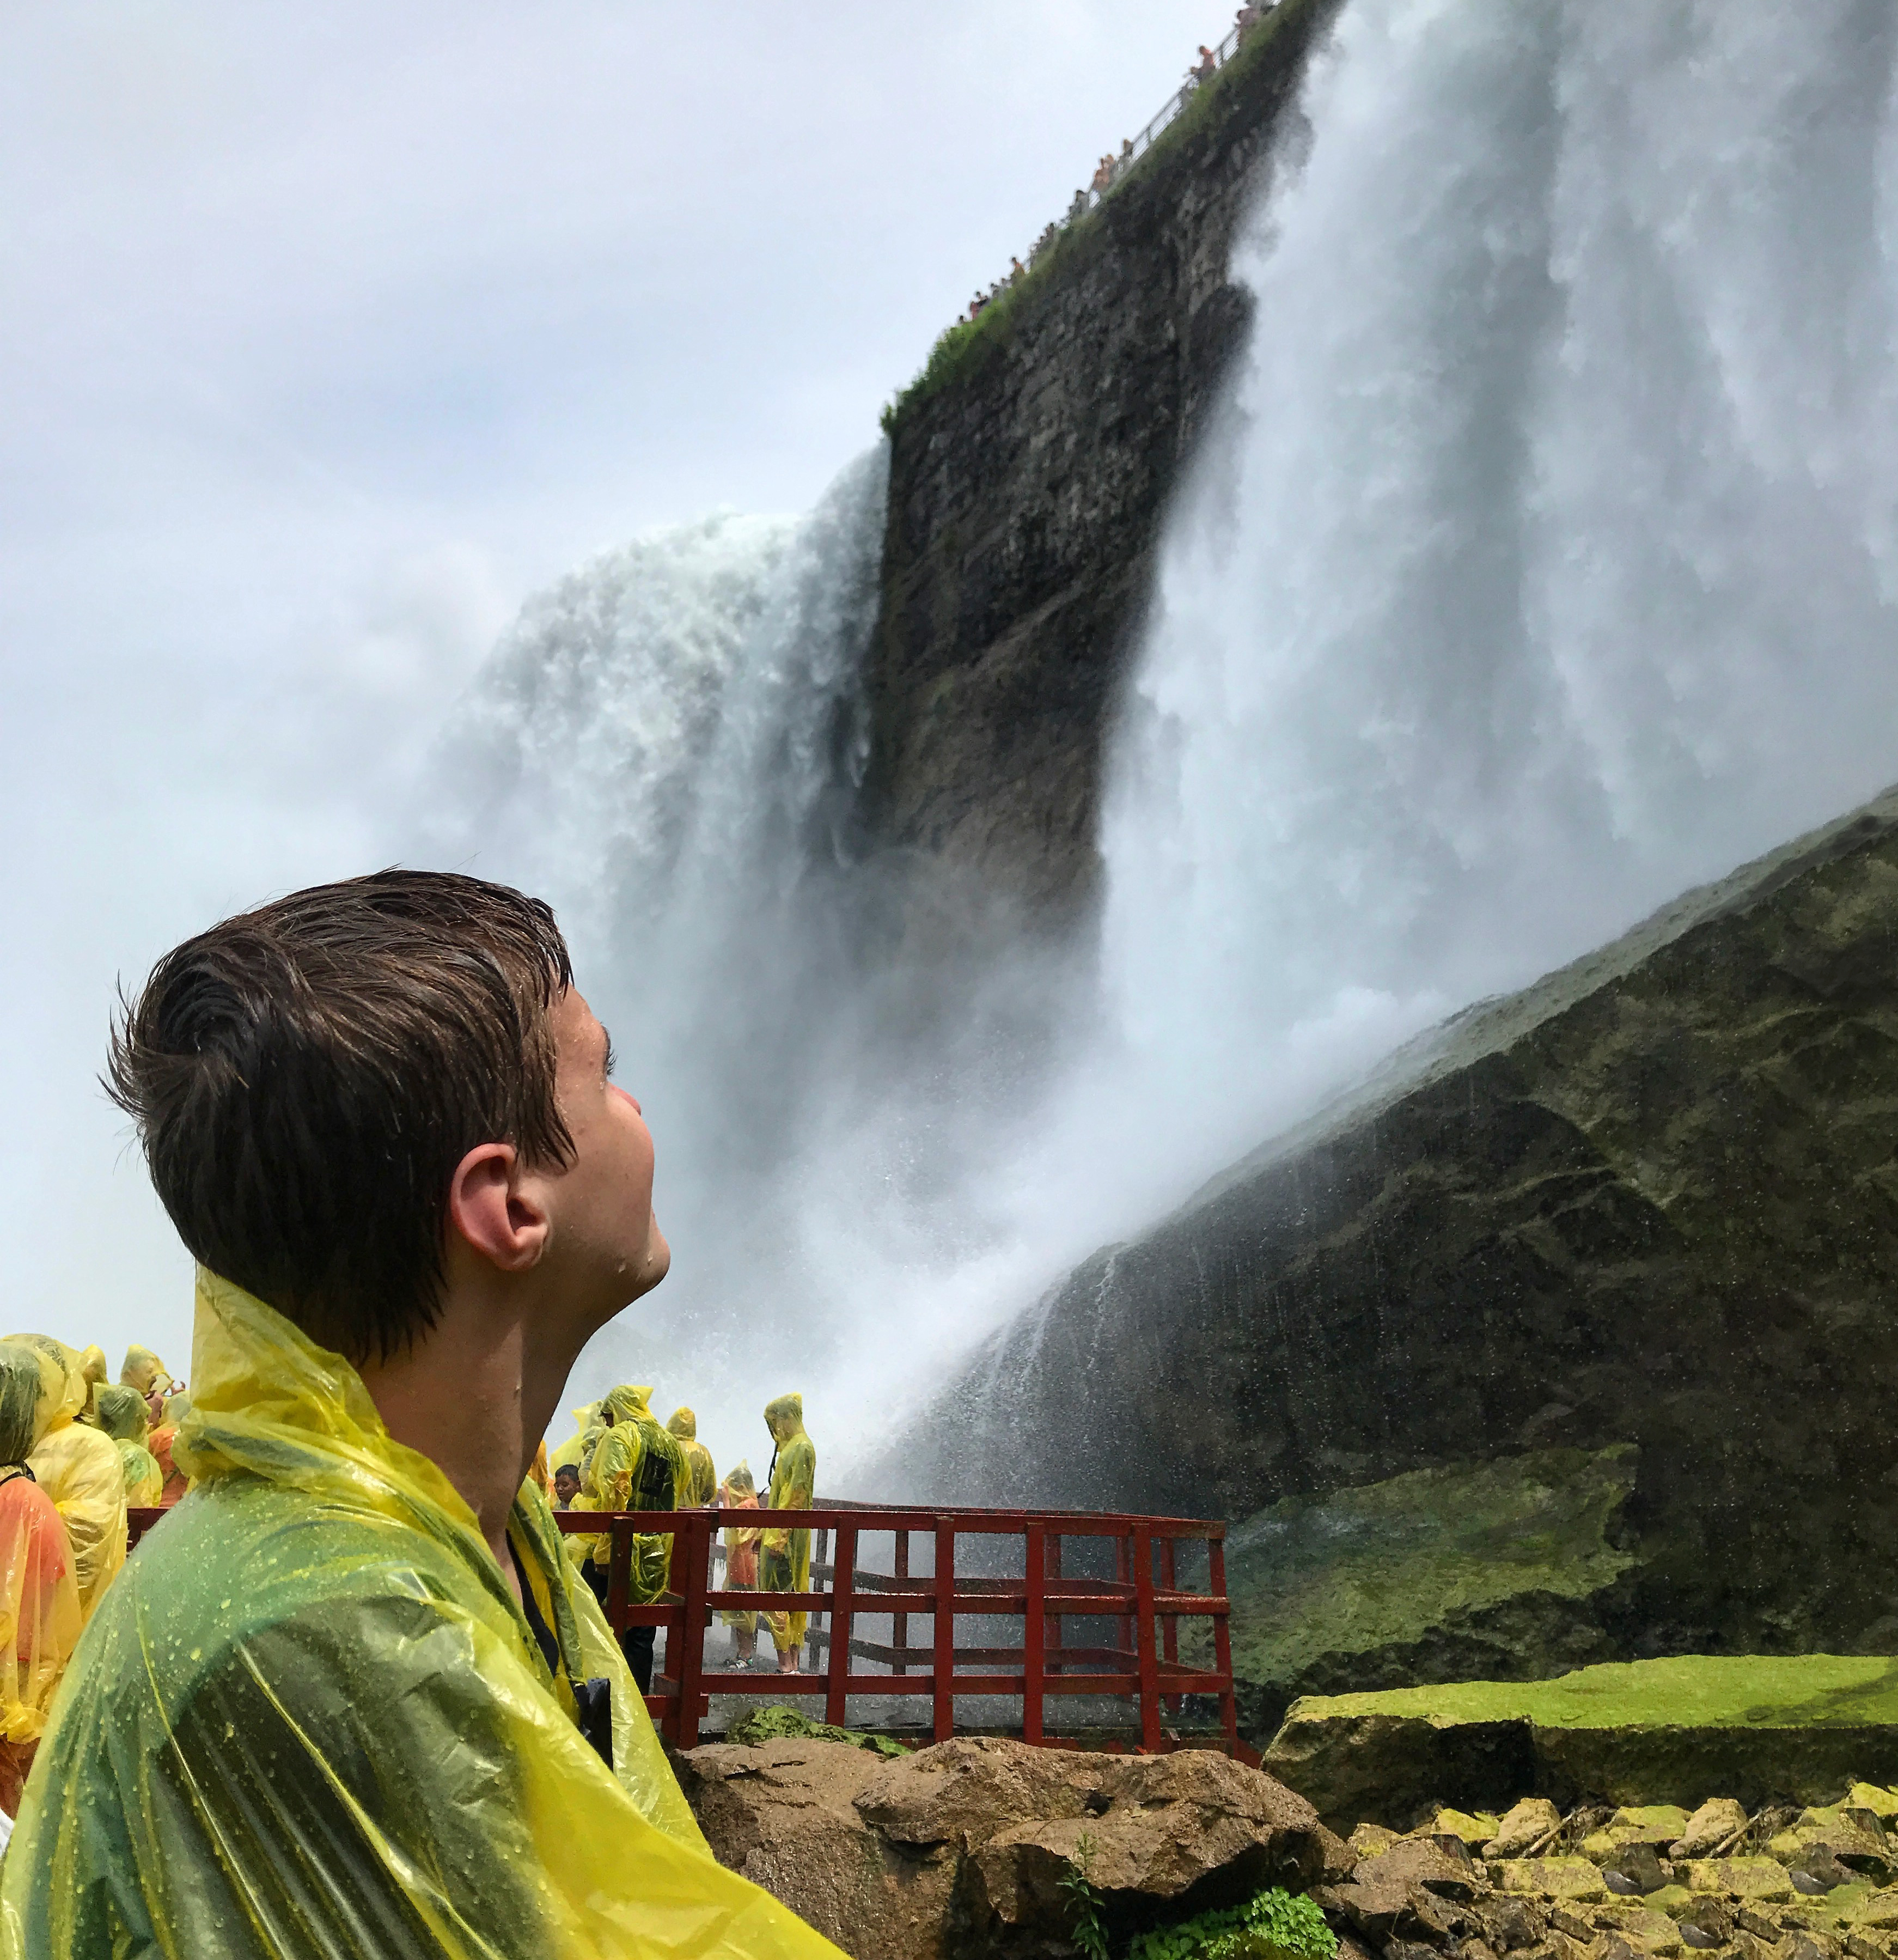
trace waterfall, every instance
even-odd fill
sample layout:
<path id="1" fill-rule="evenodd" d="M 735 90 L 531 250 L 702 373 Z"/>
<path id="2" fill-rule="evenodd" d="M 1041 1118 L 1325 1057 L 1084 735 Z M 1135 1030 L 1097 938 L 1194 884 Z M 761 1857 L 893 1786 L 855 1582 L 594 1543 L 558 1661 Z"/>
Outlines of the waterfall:
<path id="1" fill-rule="evenodd" d="M 1671 0 L 1622 8 L 1578 0 L 1350 0 L 1305 83 L 1303 148 L 1250 227 L 1236 269 L 1257 296 L 1256 328 L 1228 413 L 1170 517 L 1153 625 L 1136 672 L 1111 770 L 1104 983 L 1178 1183 L 1212 1170 L 1409 1032 L 1481 994 L 1518 985 L 1612 935 L 1670 896 L 1849 807 L 1898 777 L 1898 473 L 1893 81 L 1898 14 L 1861 0 L 1741 8 Z"/>
<path id="2" fill-rule="evenodd" d="M 730 1458 L 775 1388 L 811 1392 L 819 1443 L 865 1442 L 971 1342 L 1092 1249 L 1124 1238 L 1432 1021 L 1596 945 L 1671 897 L 1898 778 L 1898 361 L 1894 361 L 1894 11 L 1882 0 L 1735 8 L 1696 0 L 1349 0 L 1305 81 L 1299 139 L 1278 158 L 1235 268 L 1258 301 L 1248 351 L 1167 523 L 1157 594 L 1111 753 L 1103 830 L 1108 890 L 1094 996 L 1072 1001 L 1067 1052 L 1018 1071 L 978 1037 L 917 1044 L 901 1013 L 914 978 L 879 966 L 876 876 L 849 830 L 865 737 L 857 665 L 874 622 L 887 460 L 873 453 L 797 523 L 722 517 L 640 540 L 529 604 L 443 745 L 429 852 L 549 896 L 653 1126 L 675 1274 L 583 1360 L 576 1392 L 630 1376 L 696 1405 Z"/>

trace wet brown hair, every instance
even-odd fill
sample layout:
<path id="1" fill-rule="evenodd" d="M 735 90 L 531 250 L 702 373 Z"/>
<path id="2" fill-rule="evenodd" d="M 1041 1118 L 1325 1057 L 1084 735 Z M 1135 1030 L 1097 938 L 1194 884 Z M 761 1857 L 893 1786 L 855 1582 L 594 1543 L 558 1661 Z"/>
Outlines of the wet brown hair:
<path id="1" fill-rule="evenodd" d="M 358 1363 L 398 1355 L 439 1317 L 449 1182 L 466 1151 L 485 1142 L 510 1143 L 528 1165 L 566 1165 L 574 1147 L 557 1106 L 551 1009 L 573 978 L 568 953 L 550 908 L 510 888 L 458 874 L 393 870 L 297 892 L 218 924 L 166 953 L 113 1025 L 105 1087 L 136 1122 L 155 1189 L 188 1248 L 202 1265 L 274 1306 L 318 1342 Z"/>

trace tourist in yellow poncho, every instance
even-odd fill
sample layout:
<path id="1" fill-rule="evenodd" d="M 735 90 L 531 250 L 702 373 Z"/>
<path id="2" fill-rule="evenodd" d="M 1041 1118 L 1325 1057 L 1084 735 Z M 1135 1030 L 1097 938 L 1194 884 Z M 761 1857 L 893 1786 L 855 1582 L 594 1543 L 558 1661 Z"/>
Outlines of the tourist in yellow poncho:
<path id="1" fill-rule="evenodd" d="M 133 1387 L 142 1398 L 170 1391 L 173 1379 L 157 1354 L 149 1348 L 135 1344 L 129 1348 L 120 1371 L 119 1384 Z"/>
<path id="2" fill-rule="evenodd" d="M 691 1408 L 682 1406 L 675 1411 L 666 1425 L 668 1430 L 679 1443 L 685 1459 L 686 1472 L 685 1494 L 680 1500 L 681 1507 L 704 1507 L 711 1506 L 717 1498 L 719 1481 L 714 1459 L 709 1449 L 696 1439 L 696 1417 Z"/>
<path id="3" fill-rule="evenodd" d="M 549 1475 L 566 1465 L 580 1466 L 590 1434 L 599 1428 L 598 1413 L 602 1405 L 596 1401 L 572 1411 L 576 1427 L 574 1433 L 549 1452 Z"/>
<path id="4" fill-rule="evenodd" d="M 284 897 L 193 937 L 162 958 L 114 1031 L 108 1080 L 137 1125 L 154 1186 L 188 1248 L 218 1244 L 249 1287 L 199 1271 L 190 1406 L 173 1450 L 194 1484 L 110 1589 L 80 1643 L 55 1704 L 0 1874 L 0 1960 L 835 1960 L 835 1949 L 782 1905 L 711 1857 L 590 1598 L 569 1577 L 545 1500 L 526 1474 L 561 1385 L 587 1341 L 665 1277 L 671 1253 L 650 1204 L 654 1148 L 636 1102 L 614 1082 L 607 1037 L 578 992 L 551 912 L 521 893 L 457 874 L 393 870 Z"/>
<path id="5" fill-rule="evenodd" d="M 772 1512 L 811 1509 L 814 1496 L 815 1460 L 814 1446 L 805 1431 L 801 1395 L 791 1392 L 769 1403 L 764 1416 L 776 1447 L 768 1487 L 768 1509 Z M 809 1530 L 768 1526 L 761 1540 L 761 1582 L 762 1589 L 791 1593 L 809 1589 L 811 1533 Z M 798 1672 L 798 1652 L 807 1628 L 807 1612 L 768 1613 L 765 1617 L 777 1652 L 781 1672 Z"/>
<path id="6" fill-rule="evenodd" d="M 116 1443 L 124 1476 L 127 1504 L 133 1508 L 159 1507 L 164 1493 L 164 1475 L 158 1461 L 148 1446 L 148 1416 L 145 1402 L 135 1389 L 123 1385 L 101 1384 L 94 1392 L 96 1426 Z"/>
<path id="7" fill-rule="evenodd" d="M 42 1434 L 27 1462 L 40 1489 L 53 1502 L 67 1530 L 82 1614 L 89 1619 L 126 1559 L 127 1526 L 124 1472 L 116 1444 L 99 1430 L 77 1421 L 91 1392 L 80 1354 L 50 1337 L 24 1334 L 8 1338 L 37 1351 L 42 1361 Z"/>
<path id="8" fill-rule="evenodd" d="M 531 1479 L 521 1487 L 509 1534 L 526 1587 L 515 1605 L 464 1501 L 431 1462 L 391 1439 L 354 1370 L 250 1295 L 201 1275 L 192 1408 L 174 1448 L 197 1481 L 159 1532 L 168 1563 L 134 1561 L 110 1595 L 61 1705 L 0 1876 L 0 1952 L 8 1960 L 87 1960 L 106 1952 L 229 1956 L 587 1960 L 837 1960 L 828 1943 L 711 1857 L 597 1606 L 561 1554 L 551 1510 Z M 202 1652 L 208 1692 L 159 1694 L 141 1653 Z M 609 1683 L 612 1769 L 577 1727 L 576 1681 Z M 148 1793 L 141 1809 L 87 1801 L 104 1785 L 94 1759 L 110 1756 Z M 271 1556 L 320 1514 L 322 1564 Z M 53 1874 L 43 1920 L 15 1904 L 36 1869 Z M 529 1596 L 557 1647 L 550 1665 L 523 1606 Z M 459 1914 L 471 1881 L 483 1901 L 478 1926 Z M 285 1847 L 307 1838 L 310 1871 Z"/>
<path id="9" fill-rule="evenodd" d="M 49 1406 L 41 1393 L 41 1357 L 24 1346 L 0 1343 L 0 1605 L 9 1634 L 0 1640 L 0 1808 L 10 1819 L 17 1814 L 21 1793 L 43 1732 L 47 1711 L 82 1628 L 82 1617 L 66 1532 L 51 1501 L 40 1490 L 25 1465 Z"/>
<path id="10" fill-rule="evenodd" d="M 722 1589 L 733 1591 L 756 1590 L 758 1587 L 758 1542 L 762 1533 L 755 1518 L 761 1507 L 755 1484 L 747 1460 L 742 1460 L 728 1475 L 718 1494 L 722 1509 L 727 1513 L 742 1511 L 752 1514 L 752 1522 L 726 1524 L 722 1534 L 726 1559 Z M 755 1658 L 758 1613 L 750 1608 L 721 1608 L 723 1622 L 732 1631 L 735 1659 L 749 1667 Z"/>
<path id="11" fill-rule="evenodd" d="M 674 1510 L 679 1509 L 685 1468 L 678 1443 L 650 1414 L 649 1387 L 622 1385 L 611 1391 L 600 1408 L 606 1427 L 583 1475 L 582 1495 L 572 1508 L 606 1512 Z M 652 1605 L 667 1591 L 672 1540 L 668 1534 L 637 1534 L 633 1537 L 628 1596 L 632 1605 Z M 623 1641 L 628 1661 L 643 1693 L 650 1693 L 657 1628 L 637 1626 L 626 1629 Z M 593 1535 L 582 1571 L 597 1599 L 606 1601 L 609 1582 L 610 1533 Z"/>

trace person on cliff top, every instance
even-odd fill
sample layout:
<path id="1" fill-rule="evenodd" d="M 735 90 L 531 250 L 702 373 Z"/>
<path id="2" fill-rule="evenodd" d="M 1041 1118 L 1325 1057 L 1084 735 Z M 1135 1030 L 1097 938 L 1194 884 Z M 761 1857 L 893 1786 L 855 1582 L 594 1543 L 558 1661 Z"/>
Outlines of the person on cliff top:
<path id="1" fill-rule="evenodd" d="M 546 1498 L 525 1474 L 582 1344 L 666 1274 L 670 1253 L 650 1207 L 653 1147 L 637 1102 L 612 1083 L 610 1044 L 577 989 L 552 912 L 510 889 L 459 875 L 393 871 L 292 894 L 190 939 L 162 958 L 114 1033 L 109 1083 L 138 1125 L 154 1187 L 199 1265 L 192 1404 L 173 1449 L 196 1482 L 104 1598 L 59 1696 L 0 1874 L 0 1955 L 10 1960 L 187 1952 L 196 1960 L 360 1956 L 836 1960 L 829 1943 L 709 1854 L 593 1597 L 571 1575 Z"/>
<path id="2" fill-rule="evenodd" d="M 804 1430 L 802 1395 L 790 1393 L 775 1398 L 764 1411 L 767 1427 L 776 1447 L 768 1481 L 768 1508 L 772 1512 L 809 1510 L 813 1502 L 816 1459 L 813 1444 Z M 767 1525 L 760 1542 L 761 1590 L 798 1593 L 809 1589 L 811 1532 Z M 782 1673 L 799 1672 L 798 1654 L 806 1633 L 808 1612 L 784 1611 L 766 1615 Z"/>

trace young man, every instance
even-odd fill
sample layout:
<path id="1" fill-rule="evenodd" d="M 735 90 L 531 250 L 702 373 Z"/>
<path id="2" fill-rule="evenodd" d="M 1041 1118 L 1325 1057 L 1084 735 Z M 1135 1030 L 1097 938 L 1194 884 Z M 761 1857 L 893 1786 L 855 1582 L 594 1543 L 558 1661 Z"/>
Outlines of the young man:
<path id="1" fill-rule="evenodd" d="M 299 893 L 215 928 L 161 959 L 113 1039 L 110 1087 L 137 1121 L 155 1187 L 200 1268 L 191 1404 L 173 1449 L 196 1482 L 105 1596 L 69 1672 L 0 1875 L 0 1952 L 42 1960 L 122 1952 L 252 1960 L 267 1956 L 724 1956 L 831 1960 L 834 1948 L 706 1850 L 595 1602 L 569 1575 L 545 1495 L 523 1478 L 587 1337 L 665 1276 L 670 1254 L 651 1211 L 652 1144 L 637 1102 L 612 1084 L 608 1038 L 573 985 L 566 949 L 545 906 L 468 877 L 393 872 Z"/>

